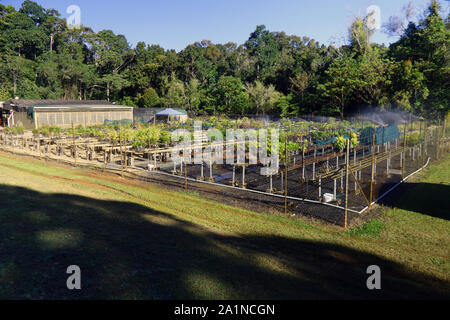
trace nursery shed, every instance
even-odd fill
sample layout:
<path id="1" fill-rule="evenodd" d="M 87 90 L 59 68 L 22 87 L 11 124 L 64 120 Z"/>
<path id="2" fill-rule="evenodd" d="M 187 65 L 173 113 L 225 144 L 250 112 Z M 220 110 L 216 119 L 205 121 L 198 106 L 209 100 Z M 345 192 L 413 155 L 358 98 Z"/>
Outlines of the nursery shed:
<path id="1" fill-rule="evenodd" d="M 1 112 L 2 119 L 9 119 L 9 122 L 2 121 L 2 123 L 19 126 L 23 126 L 24 128 L 29 130 L 44 126 L 57 126 L 63 128 L 67 128 L 80 125 L 85 126 L 102 125 L 117 122 L 123 123 L 126 122 L 133 122 L 133 107 L 122 106 L 103 101 L 77 101 L 55 100 L 19 100 L 17 99 L 4 102 Z"/>

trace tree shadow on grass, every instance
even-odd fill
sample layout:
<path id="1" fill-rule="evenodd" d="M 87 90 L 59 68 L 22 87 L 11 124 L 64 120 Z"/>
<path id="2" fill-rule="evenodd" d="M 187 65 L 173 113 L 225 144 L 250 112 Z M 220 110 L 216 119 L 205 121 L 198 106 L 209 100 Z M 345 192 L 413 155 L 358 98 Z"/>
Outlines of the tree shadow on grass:
<path id="1" fill-rule="evenodd" d="M 433 217 L 448 220 L 450 220 L 450 185 L 425 183 L 406 183 L 401 185 L 395 190 L 380 201 L 379 203 L 386 206 L 419 213 Z"/>
<path id="2" fill-rule="evenodd" d="M 323 299 L 378 298 L 448 298 L 449 284 L 441 280 L 414 272 L 395 262 L 339 245 L 277 237 L 253 236 L 236 236 L 216 233 L 138 204 L 118 201 L 106 201 L 66 194 L 46 194 L 23 188 L 0 185 L 0 299 Z M 380 266 L 382 271 L 382 291 L 369 291 L 366 286 L 366 267 L 374 264 Z M 82 287 L 81 291 L 69 291 L 66 287 L 68 265 L 77 265 L 81 267 Z"/>

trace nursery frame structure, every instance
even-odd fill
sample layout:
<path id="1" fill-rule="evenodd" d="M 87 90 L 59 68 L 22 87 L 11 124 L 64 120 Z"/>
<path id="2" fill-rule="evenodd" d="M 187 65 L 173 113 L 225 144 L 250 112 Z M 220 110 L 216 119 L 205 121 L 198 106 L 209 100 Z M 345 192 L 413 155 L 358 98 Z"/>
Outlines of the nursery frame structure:
<path id="1" fill-rule="evenodd" d="M 260 175 L 261 163 L 248 165 L 249 154 L 246 148 L 246 163 L 230 165 L 226 164 L 215 164 L 213 159 L 197 164 L 173 161 L 172 156 L 175 147 L 171 145 L 149 148 L 136 148 L 119 133 L 119 141 L 114 143 L 94 137 L 83 137 L 72 134 L 55 137 L 47 137 L 29 132 L 17 133 L 3 131 L 0 135 L 0 148 L 6 151 L 69 163 L 74 165 L 92 167 L 113 172 L 146 181 L 152 181 L 180 188 L 213 194 L 215 198 L 230 204 L 240 204 L 250 202 L 290 215 L 307 215 L 346 227 L 408 178 L 426 166 L 430 160 L 439 159 L 449 151 L 450 144 L 445 123 L 434 123 L 417 120 L 415 123 L 403 123 L 399 128 L 395 125 L 375 128 L 371 130 L 364 130 L 359 133 L 359 144 L 352 148 L 348 138 L 346 148 L 337 151 L 333 144 L 314 145 L 311 147 L 288 151 L 285 146 L 279 169 L 264 176 Z M 214 146 L 214 142 L 208 142 L 205 133 L 195 136 L 201 151 Z M 296 135 L 285 135 L 285 140 L 281 144 L 302 141 L 304 137 Z"/>

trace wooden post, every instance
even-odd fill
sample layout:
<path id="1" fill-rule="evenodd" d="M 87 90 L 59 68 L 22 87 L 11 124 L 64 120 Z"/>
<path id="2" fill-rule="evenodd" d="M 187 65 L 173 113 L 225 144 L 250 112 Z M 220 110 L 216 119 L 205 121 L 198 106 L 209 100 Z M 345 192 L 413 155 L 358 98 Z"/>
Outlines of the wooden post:
<path id="1" fill-rule="evenodd" d="M 345 193 L 345 202 L 344 221 L 344 227 L 346 230 L 347 226 L 348 222 L 347 223 L 348 217 L 348 197 L 349 177 L 349 165 L 350 145 L 350 139 L 347 139 L 346 161 L 346 174 Z"/>
<path id="2" fill-rule="evenodd" d="M 320 177 L 318 181 L 319 185 L 319 200 L 322 196 L 322 186 L 321 181 L 322 181 Z"/>
<path id="3" fill-rule="evenodd" d="M 315 181 L 315 170 L 316 164 L 317 163 L 313 162 L 313 167 L 312 180 Z"/>
<path id="4" fill-rule="evenodd" d="M 338 180 L 334 179 L 334 185 L 333 190 L 334 200 L 338 199 L 337 198 L 337 181 Z"/>
<path id="5" fill-rule="evenodd" d="M 204 164 L 202 160 L 201 167 L 201 171 L 200 180 L 202 180 L 203 182 L 204 178 Z M 234 169 L 233 171 L 233 186 L 234 184 Z"/>
<path id="6" fill-rule="evenodd" d="M 73 147 L 74 164 L 76 167 L 77 165 L 77 154 L 75 140 L 75 134 L 73 122 L 72 123 L 72 131 Z M 40 137 L 40 135 L 38 136 Z M 40 142 L 40 138 L 39 139 Z"/>
<path id="7" fill-rule="evenodd" d="M 233 165 L 233 172 L 232 181 L 232 185 L 235 186 L 236 184 L 236 167 L 237 166 Z"/>
<path id="8" fill-rule="evenodd" d="M 210 161 L 209 164 L 210 176 L 209 180 L 211 181 L 209 182 L 214 182 L 213 173 L 212 161 Z"/>
<path id="9" fill-rule="evenodd" d="M 121 166 L 121 175 L 123 178 L 123 173 L 124 167 L 123 162 L 123 158 L 122 141 L 122 130 L 119 126 L 119 138 L 120 150 Z"/>
<path id="10" fill-rule="evenodd" d="M 404 171 L 406 163 L 406 145 L 407 141 L 406 136 L 406 128 L 407 124 L 405 124 L 404 131 L 404 136 L 403 153 L 403 158 L 404 156 L 402 163 L 402 181 L 404 178 Z"/>
<path id="11" fill-rule="evenodd" d="M 39 123 L 37 123 L 38 135 L 38 145 L 37 143 L 39 154 L 39 158 L 41 158 L 41 152 L 40 143 L 41 139 L 40 132 Z M 35 120 L 38 121 L 37 119 Z M 37 117 L 37 115 L 35 116 Z"/>
<path id="12" fill-rule="evenodd" d="M 370 188 L 369 203 L 369 207 L 373 206 L 372 205 L 373 199 L 373 188 L 375 173 L 374 171 L 375 167 L 375 140 L 376 134 L 375 136 L 375 131 L 374 129 L 372 140 L 372 150 L 371 169 L 371 175 Z"/>
<path id="13" fill-rule="evenodd" d="M 304 182 L 305 179 L 305 147 L 303 143 L 302 148 L 302 178 Z"/>
<path id="14" fill-rule="evenodd" d="M 185 191 L 188 191 L 188 186 L 187 171 L 187 161 L 184 161 L 184 165 L 185 181 Z"/>
<path id="15" fill-rule="evenodd" d="M 438 149 L 439 135 L 440 119 L 439 117 L 438 119 L 438 125 L 435 131 L 436 131 L 435 138 L 435 157 L 437 161 L 439 158 L 439 147 Z"/>
<path id="16" fill-rule="evenodd" d="M 287 136 L 286 134 L 285 141 L 285 181 L 286 179 L 285 184 L 284 194 L 285 198 L 284 201 L 285 215 L 287 215 L 287 202 L 288 184 L 288 161 L 287 142 Z"/>

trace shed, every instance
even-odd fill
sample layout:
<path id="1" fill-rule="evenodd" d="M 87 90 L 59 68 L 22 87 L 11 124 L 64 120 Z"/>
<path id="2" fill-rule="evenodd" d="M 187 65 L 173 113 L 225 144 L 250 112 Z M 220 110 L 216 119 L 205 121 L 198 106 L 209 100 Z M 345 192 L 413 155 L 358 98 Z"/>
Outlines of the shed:
<path id="1" fill-rule="evenodd" d="M 161 118 L 169 120 L 173 119 L 174 120 L 182 122 L 186 122 L 188 118 L 187 112 L 184 110 L 177 109 L 177 110 L 171 108 L 167 108 L 167 109 L 160 111 L 155 114 L 156 115 L 156 119 L 161 119 Z"/>
<path id="2" fill-rule="evenodd" d="M 128 122 L 133 123 L 133 107 L 116 105 L 105 101 L 77 101 L 55 100 L 16 100 L 10 100 L 5 102 L 2 109 L 2 119 L 9 119 L 9 121 L 2 121 L 2 123 L 12 125 L 21 126 L 29 130 L 44 126 L 57 126 L 63 128 L 67 128 L 80 125 L 85 127 L 89 126 L 109 124 L 117 122 L 123 123 Z"/>

